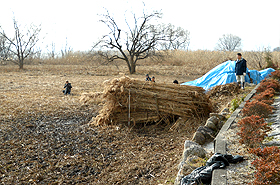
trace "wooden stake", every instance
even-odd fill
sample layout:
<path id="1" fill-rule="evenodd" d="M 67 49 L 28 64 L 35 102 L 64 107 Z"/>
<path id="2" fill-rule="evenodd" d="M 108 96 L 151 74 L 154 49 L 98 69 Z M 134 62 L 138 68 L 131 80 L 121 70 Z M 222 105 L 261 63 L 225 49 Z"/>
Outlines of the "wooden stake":
<path id="1" fill-rule="evenodd" d="M 128 103 L 128 126 L 130 126 L 130 95 L 131 97 L 130 92 L 130 88 L 129 90 Z"/>

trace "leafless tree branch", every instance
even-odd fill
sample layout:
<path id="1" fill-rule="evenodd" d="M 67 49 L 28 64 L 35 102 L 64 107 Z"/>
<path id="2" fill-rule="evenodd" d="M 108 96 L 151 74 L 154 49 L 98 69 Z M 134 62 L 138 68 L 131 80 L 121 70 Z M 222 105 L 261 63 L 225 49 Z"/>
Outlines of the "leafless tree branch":
<path id="1" fill-rule="evenodd" d="M 241 38 L 237 36 L 230 34 L 225 35 L 225 34 L 220 38 L 219 39 L 217 44 L 217 48 L 218 50 L 227 51 L 234 51 L 240 49 L 241 45 Z"/>
<path id="2" fill-rule="evenodd" d="M 0 34 L 3 38 L 5 38 L 8 43 L 11 46 L 8 48 L 8 52 L 10 56 L 9 58 L 14 58 L 15 55 L 17 59 L 18 60 L 10 60 L 14 63 L 18 65 L 20 69 L 23 69 L 24 61 L 26 58 L 34 53 L 33 50 L 35 46 L 39 40 L 39 34 L 41 30 L 41 25 L 38 26 L 30 25 L 30 28 L 24 32 L 24 31 L 20 29 L 18 23 L 15 18 L 13 18 L 14 28 L 14 35 L 13 37 L 9 37 L 5 34 L 4 30 L 1 29 Z"/>
<path id="3" fill-rule="evenodd" d="M 103 36 L 94 46 L 94 48 L 100 47 L 99 56 L 106 58 L 109 63 L 117 59 L 123 60 L 127 63 L 130 73 L 135 73 L 136 69 L 136 65 L 137 61 L 145 59 L 156 55 L 156 51 L 163 49 L 159 46 L 164 44 L 162 43 L 169 42 L 164 46 L 168 45 L 168 49 L 178 49 L 187 48 L 189 41 L 189 32 L 185 30 L 180 27 L 176 28 L 172 25 L 164 26 L 156 25 L 152 24 L 153 21 L 162 17 L 162 13 L 156 11 L 148 14 L 143 11 L 143 15 L 139 17 L 132 13 L 132 23 L 130 23 L 126 17 L 125 22 L 127 26 L 127 31 L 124 29 L 120 29 L 120 28 L 112 16 L 111 16 L 107 10 L 107 14 L 101 15 L 101 22 L 105 24 L 109 29 L 109 33 Z M 115 50 L 118 52 L 112 55 L 107 49 Z"/>

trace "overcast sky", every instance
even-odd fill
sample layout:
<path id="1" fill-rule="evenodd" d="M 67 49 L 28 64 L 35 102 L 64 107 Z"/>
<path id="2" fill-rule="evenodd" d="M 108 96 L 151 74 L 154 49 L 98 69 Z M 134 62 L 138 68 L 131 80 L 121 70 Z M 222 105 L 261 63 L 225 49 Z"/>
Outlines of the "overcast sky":
<path id="1" fill-rule="evenodd" d="M 280 46 L 280 0 L 194 0 L 142 0 L 74 0 L 1 0 L 0 24 L 7 34 L 12 34 L 12 18 L 14 16 L 22 26 L 32 23 L 37 24 L 42 24 L 42 35 L 44 38 L 41 48 L 54 42 L 58 51 L 65 46 L 66 38 L 69 46 L 76 50 L 89 50 L 95 41 L 108 31 L 102 23 L 98 22 L 100 18 L 99 14 L 105 13 L 105 8 L 115 17 L 116 21 L 122 23 L 125 15 L 131 15 L 130 12 L 133 12 L 140 16 L 143 9 L 143 3 L 144 1 L 146 11 L 161 10 L 163 17 L 159 22 L 168 23 L 181 27 L 190 31 L 190 50 L 204 49 L 213 50 L 219 38 L 224 34 L 233 34 L 242 38 L 242 46 L 243 50 L 256 50 L 263 47 L 270 47 L 271 49 Z M 127 28 L 121 28 L 123 31 Z"/>

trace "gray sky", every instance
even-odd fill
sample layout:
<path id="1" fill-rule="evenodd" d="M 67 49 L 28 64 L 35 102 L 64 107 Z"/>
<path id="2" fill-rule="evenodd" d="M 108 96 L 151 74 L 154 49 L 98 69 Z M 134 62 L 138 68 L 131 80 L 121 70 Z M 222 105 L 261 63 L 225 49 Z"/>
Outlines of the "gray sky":
<path id="1" fill-rule="evenodd" d="M 145 4 L 145 9 L 149 12 L 156 10 L 161 10 L 163 14 L 163 18 L 159 22 L 168 23 L 181 27 L 190 31 L 190 50 L 205 49 L 211 50 L 214 49 L 219 38 L 224 34 L 233 34 L 239 36 L 242 40 L 243 50 L 256 50 L 263 47 L 270 47 L 271 49 L 280 46 L 280 0 L 203 0 L 174 0 L 170 1 L 156 0 L 75 0 L 8 0 L 1 0 L 0 24 L 7 34 L 12 34 L 12 17 L 15 16 L 19 23 L 23 26 L 31 23 L 38 24 L 42 24 L 42 35 L 44 39 L 41 47 L 54 42 L 58 51 L 65 46 L 66 38 L 69 46 L 76 50 L 89 50 L 95 41 L 100 37 L 107 32 L 106 27 L 100 23 L 98 14 L 106 13 L 104 7 L 111 13 L 120 24 L 124 24 L 124 19 L 125 15 L 131 15 L 130 12 L 133 12 L 140 16 L 143 9 L 143 1 Z"/>

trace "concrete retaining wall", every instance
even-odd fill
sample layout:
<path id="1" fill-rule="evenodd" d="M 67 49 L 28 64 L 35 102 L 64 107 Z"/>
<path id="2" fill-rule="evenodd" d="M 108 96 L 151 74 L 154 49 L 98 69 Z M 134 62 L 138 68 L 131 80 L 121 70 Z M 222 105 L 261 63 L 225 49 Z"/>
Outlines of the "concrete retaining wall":
<path id="1" fill-rule="evenodd" d="M 230 117 L 223 126 L 216 137 L 214 141 L 214 149 L 215 153 L 219 153 L 226 154 L 226 150 L 227 144 L 225 137 L 225 133 L 231 126 L 234 122 L 238 115 L 244 107 L 246 101 L 250 100 L 256 92 L 256 88 L 257 89 L 259 85 L 257 85 L 246 97 L 242 103 L 239 106 L 232 114 Z M 212 176 L 212 180 L 211 185 L 226 185 L 227 183 L 227 173 L 226 168 L 224 169 L 218 169 L 214 170 Z"/>

